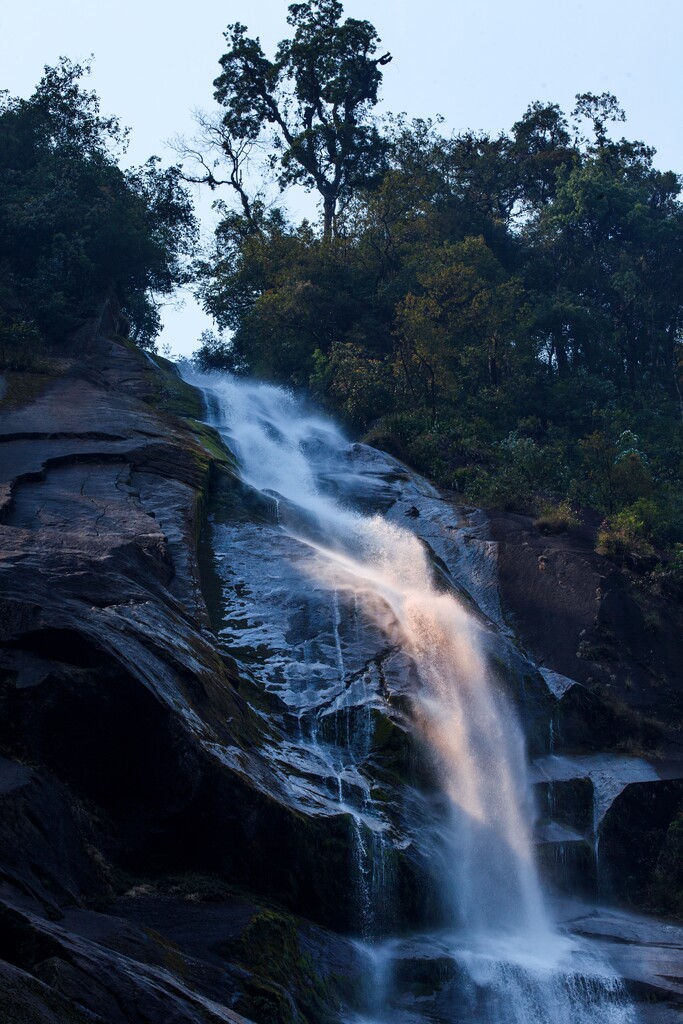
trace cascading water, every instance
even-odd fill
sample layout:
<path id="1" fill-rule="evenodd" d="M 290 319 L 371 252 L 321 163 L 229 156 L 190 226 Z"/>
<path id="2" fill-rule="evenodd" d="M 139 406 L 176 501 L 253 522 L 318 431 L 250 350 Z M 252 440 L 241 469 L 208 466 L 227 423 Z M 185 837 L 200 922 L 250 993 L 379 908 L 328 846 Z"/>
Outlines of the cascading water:
<path id="1" fill-rule="evenodd" d="M 305 777 L 336 778 L 337 790 L 315 798 L 334 801 L 353 817 L 359 928 L 372 933 L 373 903 L 387 899 L 389 825 L 373 805 L 370 786 L 358 767 L 358 729 L 350 739 L 349 720 L 363 706 L 353 696 L 371 671 L 345 662 L 342 607 L 356 630 L 370 628 L 383 635 L 385 650 L 408 665 L 413 726 L 437 784 L 437 825 L 425 823 L 426 856 L 439 880 L 442 926 L 438 932 L 409 939 L 375 941 L 367 953 L 376 968 L 375 1000 L 365 1019 L 533 1024 L 584 1024 L 598 1020 L 622 1024 L 633 1019 L 618 980 L 591 955 L 554 929 L 543 899 L 534 860 L 531 805 L 523 736 L 511 704 L 492 680 L 486 662 L 486 627 L 436 577 L 433 561 L 415 534 L 379 515 L 363 515 L 356 506 L 366 504 L 374 482 L 348 457 L 353 449 L 331 423 L 306 411 L 290 394 L 274 387 L 221 377 L 194 381 L 204 385 L 212 421 L 237 456 L 243 483 L 277 502 L 277 531 L 288 538 L 294 569 L 330 600 L 327 654 L 321 654 L 323 628 L 301 645 L 299 656 L 285 654 L 285 641 L 271 658 L 267 685 L 292 709 L 298 726 L 292 742 L 277 755 L 305 768 Z M 417 963 L 439 965 L 438 995 L 424 1015 L 414 994 L 401 998 L 401 981 Z M 267 647 L 257 622 L 251 624 L 252 643 Z M 346 714 L 347 743 L 338 742 L 342 712 Z M 336 735 L 330 739 L 324 720 L 335 713 Z M 413 792 L 415 807 L 428 800 Z M 276 605 L 275 589 L 265 596 Z M 300 799 L 312 799 L 310 786 Z"/>

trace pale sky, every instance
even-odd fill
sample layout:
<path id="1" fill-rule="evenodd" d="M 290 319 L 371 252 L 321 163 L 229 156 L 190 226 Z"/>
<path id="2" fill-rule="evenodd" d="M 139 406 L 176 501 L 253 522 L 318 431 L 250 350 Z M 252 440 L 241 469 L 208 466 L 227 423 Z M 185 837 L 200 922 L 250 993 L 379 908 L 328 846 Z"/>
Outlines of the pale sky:
<path id="1" fill-rule="evenodd" d="M 683 90 L 680 49 L 683 38 L 683 0 L 549 0 L 427 0 L 393 3 L 388 0 L 346 0 L 345 15 L 371 20 L 394 59 L 384 70 L 381 111 L 405 111 L 412 117 L 441 114 L 447 118 L 442 130 L 480 129 L 493 133 L 509 129 L 534 99 L 553 101 L 569 112 L 576 92 L 615 93 L 629 118 L 620 128 L 627 137 L 641 139 L 657 149 L 656 166 L 683 173 L 683 139 L 680 131 Z M 138 164 L 153 152 L 172 163 L 174 155 L 165 144 L 175 133 L 192 133 L 191 109 L 212 109 L 212 82 L 218 73 L 218 59 L 225 49 L 222 33 L 229 22 L 242 21 L 260 39 L 267 55 L 272 56 L 277 42 L 288 34 L 286 0 L 202 0 L 182 5 L 171 0 L 120 0 L 114 5 L 97 5 L 91 0 L 28 0 L 4 5 L 0 17 L 0 86 L 15 95 L 30 95 L 46 64 L 54 64 L 61 54 L 80 61 L 95 53 L 93 74 L 86 84 L 100 94 L 103 112 L 114 114 L 133 129 L 129 160 Z M 160 344 L 168 343 L 174 353 L 190 353 L 209 321 L 190 299 L 182 310 L 167 310 Z M 211 227 L 209 201 L 201 204 L 207 233 Z"/>

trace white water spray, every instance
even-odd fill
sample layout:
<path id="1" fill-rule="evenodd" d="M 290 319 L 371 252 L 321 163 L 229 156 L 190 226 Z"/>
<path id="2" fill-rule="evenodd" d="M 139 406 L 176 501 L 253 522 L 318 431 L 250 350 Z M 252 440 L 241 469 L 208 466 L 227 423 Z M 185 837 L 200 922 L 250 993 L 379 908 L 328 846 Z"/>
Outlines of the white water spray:
<path id="1" fill-rule="evenodd" d="M 377 516 L 363 516 L 332 494 L 352 495 L 354 474 L 345 459 L 349 444 L 328 421 L 307 412 L 287 392 L 262 384 L 238 383 L 227 377 L 205 382 L 214 423 L 237 456 L 244 482 L 278 500 L 280 528 L 315 553 L 306 570 L 333 595 L 335 657 L 342 680 L 346 674 L 339 631 L 339 595 L 348 594 L 369 620 L 409 657 L 419 683 L 412 696 L 414 722 L 446 800 L 445 845 L 449 868 L 441 882 L 445 916 L 451 923 L 451 954 L 467 976 L 475 1018 L 497 1023 L 588 1022 L 598 1004 L 603 1020 L 623 1023 L 631 1019 L 614 980 L 594 971 L 585 985 L 576 979 L 589 977 L 567 962 L 569 943 L 554 932 L 542 897 L 533 855 L 531 806 L 522 733 L 511 705 L 493 683 L 487 669 L 482 628 L 452 593 L 437 589 L 432 566 L 421 542 L 412 533 Z M 364 902 L 369 898 L 366 840 L 354 819 Z"/>

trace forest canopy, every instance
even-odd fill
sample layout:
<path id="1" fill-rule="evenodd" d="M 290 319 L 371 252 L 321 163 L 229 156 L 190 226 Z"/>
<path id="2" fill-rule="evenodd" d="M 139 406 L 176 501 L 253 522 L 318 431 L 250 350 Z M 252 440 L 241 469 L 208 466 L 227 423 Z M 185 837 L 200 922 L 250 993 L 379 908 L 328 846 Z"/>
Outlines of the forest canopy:
<path id="1" fill-rule="evenodd" d="M 589 512 L 603 521 L 600 545 L 616 558 L 651 564 L 654 548 L 671 550 L 683 576 L 683 427 L 683 210 L 679 175 L 656 168 L 652 147 L 620 135 L 625 115 L 612 94 L 580 93 L 570 113 L 549 102 L 532 102 L 506 133 L 446 133 L 439 118 L 377 117 L 383 70 L 391 59 L 372 24 L 345 16 L 338 0 L 309 0 L 289 6 L 290 34 L 269 58 L 240 22 L 228 26 L 215 84 L 216 110 L 200 117 L 200 140 L 184 147 L 184 165 L 163 169 L 155 157 L 138 169 L 121 168 L 127 134 L 81 83 L 88 67 L 65 60 L 46 72 L 29 100 L 0 94 L 0 358 L 16 366 L 35 348 L 60 345 L 112 295 L 126 315 L 134 340 L 151 347 L 159 329 L 158 298 L 191 281 L 220 332 L 205 334 L 195 358 L 200 367 L 257 375 L 307 391 L 360 435 L 389 449 L 468 501 L 533 513 L 562 529 Z M 296 183 L 319 196 L 320 223 L 292 219 L 283 201 L 267 204 L 260 178 L 249 169 L 261 157 L 263 175 L 284 190 Z M 220 190 L 216 236 L 192 262 L 198 229 L 185 184 L 191 180 Z"/>
<path id="2" fill-rule="evenodd" d="M 471 500 L 520 510 L 563 509 L 559 523 L 572 521 L 572 508 L 592 509 L 606 517 L 603 544 L 613 552 L 647 557 L 651 543 L 670 545 L 682 539 L 682 444 L 683 209 L 679 176 L 656 168 L 653 149 L 616 131 L 626 117 L 612 94 L 579 94 L 569 114 L 552 103 L 532 102 L 508 132 L 444 134 L 439 120 L 374 117 L 383 63 L 374 57 L 379 39 L 372 26 L 342 20 L 342 5 L 324 0 L 290 6 L 292 33 L 270 62 L 242 24 L 230 26 L 215 93 L 221 114 L 218 151 L 239 170 L 238 140 L 261 140 L 283 186 L 298 175 L 317 188 L 313 172 L 296 165 L 298 151 L 335 154 L 335 140 L 323 133 L 355 129 L 360 120 L 350 98 L 345 108 L 339 98 L 360 96 L 364 139 L 349 134 L 349 154 L 365 172 L 345 177 L 331 216 L 321 187 L 321 223 L 293 222 L 282 205 L 251 201 L 240 174 L 240 204 L 225 203 L 213 246 L 198 264 L 198 295 L 225 335 L 205 334 L 196 358 L 202 366 L 261 376 L 309 391 L 351 426 Z M 283 125 L 270 97 L 279 89 L 283 106 L 300 128 L 295 147 L 268 134 Z M 360 94 L 336 62 L 341 38 L 348 44 L 343 60 L 364 73 L 369 92 Z M 370 136 L 374 161 L 364 163 Z"/>

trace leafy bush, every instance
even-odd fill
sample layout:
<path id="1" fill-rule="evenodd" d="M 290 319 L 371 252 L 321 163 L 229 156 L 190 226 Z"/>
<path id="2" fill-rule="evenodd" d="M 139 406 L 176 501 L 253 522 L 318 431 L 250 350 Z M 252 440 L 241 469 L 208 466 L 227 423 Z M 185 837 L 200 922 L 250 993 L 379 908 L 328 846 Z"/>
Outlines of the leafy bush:
<path id="1" fill-rule="evenodd" d="M 573 510 L 570 502 L 566 499 L 556 503 L 547 502 L 541 506 L 540 512 L 533 525 L 542 533 L 547 534 L 559 534 L 577 528 L 580 524 L 580 518 Z"/>
<path id="2" fill-rule="evenodd" d="M 12 316 L 0 309 L 0 366 L 5 369 L 17 371 L 35 369 L 41 365 L 41 360 L 44 350 L 44 341 L 34 321 L 17 316 Z"/>
<path id="3" fill-rule="evenodd" d="M 644 517 L 640 508 L 635 504 L 617 513 L 604 522 L 598 532 L 596 551 L 620 563 L 652 558 L 654 550 L 647 538 Z"/>
<path id="4" fill-rule="evenodd" d="M 392 410 L 395 404 L 394 393 L 394 382 L 390 369 L 384 361 L 378 358 L 361 345 L 347 342 L 333 344 L 327 356 L 318 349 L 314 352 L 315 369 L 309 381 L 314 393 L 337 409 L 348 422 L 358 427 Z"/>

